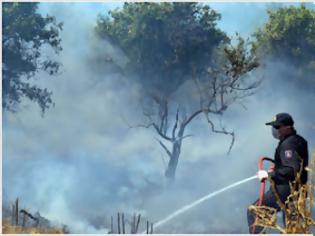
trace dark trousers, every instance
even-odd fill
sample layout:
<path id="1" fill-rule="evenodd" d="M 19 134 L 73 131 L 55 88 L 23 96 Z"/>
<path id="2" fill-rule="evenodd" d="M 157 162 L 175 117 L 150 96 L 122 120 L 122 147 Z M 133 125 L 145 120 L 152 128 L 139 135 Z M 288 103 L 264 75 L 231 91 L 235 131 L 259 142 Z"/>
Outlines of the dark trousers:
<path id="1" fill-rule="evenodd" d="M 265 191 L 264 197 L 262 203 L 263 206 L 266 206 L 274 208 L 278 211 L 277 212 L 281 210 L 280 206 L 277 203 L 276 197 L 274 194 L 272 189 L 270 188 L 266 193 Z M 247 210 L 247 218 L 249 229 L 249 233 L 251 233 L 260 234 L 263 229 L 263 227 L 255 226 L 255 229 L 253 233 L 253 224 L 254 224 L 256 215 L 251 211 Z M 281 201 L 284 203 L 289 195 L 290 195 L 290 186 L 288 185 L 276 185 L 276 190 Z M 259 199 L 253 203 L 253 205 L 257 205 L 259 200 Z"/>

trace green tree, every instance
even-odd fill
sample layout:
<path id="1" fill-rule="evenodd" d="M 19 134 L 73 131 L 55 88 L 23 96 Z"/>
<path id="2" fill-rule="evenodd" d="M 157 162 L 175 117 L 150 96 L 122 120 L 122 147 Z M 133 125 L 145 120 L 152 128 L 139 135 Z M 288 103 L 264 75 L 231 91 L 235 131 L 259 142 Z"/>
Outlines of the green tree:
<path id="1" fill-rule="evenodd" d="M 268 11 L 269 19 L 267 23 L 254 34 L 256 37 L 263 56 L 271 56 L 279 60 L 289 63 L 297 68 L 297 76 L 301 78 L 306 76 L 310 79 L 314 79 L 315 67 L 315 11 L 306 7 L 305 5 L 297 7 L 292 6 Z"/>
<path id="2" fill-rule="evenodd" d="M 216 27 L 216 22 L 220 19 L 220 15 L 214 11 L 208 6 L 196 3 L 125 3 L 122 9 L 118 9 L 109 13 L 109 16 L 99 16 L 95 32 L 102 38 L 109 41 L 123 50 L 129 60 L 124 71 L 138 77 L 142 83 L 144 92 L 142 107 L 146 123 L 132 127 L 152 128 L 158 135 L 157 141 L 166 154 L 168 159 L 165 169 L 165 175 L 170 181 L 174 180 L 184 139 L 192 136 L 186 134 L 187 127 L 198 117 L 204 116 L 209 124 L 212 132 L 228 135 L 232 136 L 231 148 L 234 141 L 234 132 L 226 130 L 223 126 L 218 128 L 212 120 L 213 116 L 221 116 L 231 104 L 252 94 L 258 83 L 246 74 L 259 66 L 255 53 L 255 47 L 250 47 L 249 43 L 238 37 L 237 45 L 231 45 L 230 40 L 225 33 Z M 189 89 L 183 96 L 191 100 L 196 106 L 191 107 L 186 104 L 175 104 L 172 95 L 184 82 L 190 82 Z"/>
<path id="3" fill-rule="evenodd" d="M 2 86 L 3 90 L 2 101 L 2 106 L 4 110 L 15 111 L 23 96 L 38 104 L 43 112 L 52 104 L 51 93 L 46 88 L 42 88 L 30 83 L 29 79 L 35 76 L 38 71 L 42 70 L 47 72 L 51 75 L 55 74 L 59 71 L 60 63 L 42 55 L 41 49 L 45 46 L 53 49 L 55 53 L 59 53 L 62 49 L 60 45 L 61 40 L 58 33 L 62 30 L 62 23 L 56 23 L 56 19 L 51 16 L 44 17 L 37 12 L 38 3 L 3 3 L 2 14 L 3 19 L 2 26 L 2 38 L 3 58 L 2 65 L 3 69 L 2 74 Z"/>
<path id="4" fill-rule="evenodd" d="M 135 72 L 147 89 L 153 89 L 164 92 L 166 96 L 175 91 L 181 83 L 191 75 L 193 66 L 196 70 L 202 70 L 210 63 L 213 50 L 223 42 L 227 42 L 229 39 L 223 32 L 216 27 L 216 22 L 220 19 L 220 15 L 210 8 L 211 7 L 195 3 L 125 3 L 122 9 L 118 9 L 109 12 L 109 16 L 99 16 L 97 23 L 96 31 L 99 36 L 108 40 L 122 49 L 129 59 L 128 68 L 129 73 Z"/>

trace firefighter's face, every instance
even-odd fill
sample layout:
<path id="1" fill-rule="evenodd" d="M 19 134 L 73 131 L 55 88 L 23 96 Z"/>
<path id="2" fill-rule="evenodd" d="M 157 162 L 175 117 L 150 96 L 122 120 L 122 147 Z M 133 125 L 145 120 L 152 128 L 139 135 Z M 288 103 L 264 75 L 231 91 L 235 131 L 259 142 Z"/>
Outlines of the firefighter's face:
<path id="1" fill-rule="evenodd" d="M 287 135 L 292 131 L 292 127 L 290 126 L 273 126 L 272 129 L 272 133 L 273 137 L 277 139 L 281 139 L 281 138 L 286 136 Z"/>
<path id="2" fill-rule="evenodd" d="M 280 139 L 279 127 L 274 126 L 270 127 L 272 128 L 272 136 L 276 139 Z"/>

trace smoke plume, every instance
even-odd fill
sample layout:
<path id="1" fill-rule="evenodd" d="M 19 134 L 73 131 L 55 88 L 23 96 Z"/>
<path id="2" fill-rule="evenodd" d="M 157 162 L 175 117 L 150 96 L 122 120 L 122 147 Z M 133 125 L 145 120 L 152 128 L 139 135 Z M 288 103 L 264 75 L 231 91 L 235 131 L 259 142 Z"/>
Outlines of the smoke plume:
<path id="1" fill-rule="evenodd" d="M 264 68 L 250 75 L 265 78 L 259 91 L 253 96 L 247 98 L 243 104 L 234 104 L 224 115 L 222 122 L 228 130 L 234 130 L 236 134 L 236 141 L 230 155 L 226 155 L 230 140 L 229 136 L 212 133 L 207 123 L 201 117 L 190 125 L 186 133 L 194 136 L 184 140 L 175 183 L 167 188 L 164 182 L 164 172 L 165 168 L 163 160 L 166 156 L 154 138 L 156 134 L 150 129 L 130 129 L 126 123 L 138 124 L 143 120 L 142 112 L 137 102 L 141 96 L 141 86 L 126 75 L 121 75 L 120 71 L 128 61 L 121 50 L 106 42 L 98 40 L 93 33 L 97 14 L 108 10 L 110 6 L 106 4 L 78 3 L 47 3 L 40 6 L 41 13 L 56 16 L 57 20 L 64 22 L 64 29 L 61 34 L 63 50 L 57 59 L 64 65 L 59 76 L 52 78 L 45 74 L 37 74 L 40 79 L 35 82 L 53 91 L 54 105 L 42 118 L 37 106 L 25 100 L 19 113 L 3 113 L 3 201 L 8 203 L 19 197 L 23 207 L 39 212 L 48 219 L 69 225 L 71 233 L 107 233 L 111 215 L 115 216 L 119 212 L 125 212 L 129 218 L 133 213 L 139 213 L 152 222 L 158 221 L 172 212 L 208 193 L 255 174 L 257 170 L 257 161 L 260 156 L 273 156 L 277 141 L 271 137 L 271 129 L 263 124 L 268 121 L 278 112 L 288 112 L 294 117 L 297 131 L 308 140 L 310 151 L 314 149 L 315 130 L 310 127 L 315 124 L 315 111 L 311 107 L 315 102 L 314 94 L 289 82 L 295 68 L 279 59 L 273 59 L 267 62 Z M 246 208 L 257 199 L 259 190 L 258 180 L 242 185 L 206 202 L 159 228 L 155 233 L 247 233 Z M 112 58 L 118 66 L 108 65 L 108 58 Z M 245 13 L 240 20 L 247 17 Z"/>

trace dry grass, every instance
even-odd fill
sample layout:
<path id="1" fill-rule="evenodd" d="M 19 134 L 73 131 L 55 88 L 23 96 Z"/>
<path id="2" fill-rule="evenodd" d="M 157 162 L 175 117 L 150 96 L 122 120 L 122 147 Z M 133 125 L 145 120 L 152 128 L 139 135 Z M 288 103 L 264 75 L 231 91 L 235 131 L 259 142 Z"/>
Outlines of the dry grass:
<path id="1" fill-rule="evenodd" d="M 285 203 L 281 203 L 279 196 L 276 194 L 278 204 L 283 212 L 285 212 L 286 220 L 284 228 L 280 227 L 277 223 L 277 215 L 276 209 L 270 207 L 262 206 L 261 207 L 252 205 L 248 208 L 255 213 L 257 217 L 254 223 L 255 225 L 264 227 L 265 231 L 269 228 L 278 230 L 280 233 L 291 234 L 311 234 L 311 226 L 315 226 L 315 221 L 312 217 L 311 213 L 312 213 L 313 200 L 314 184 L 311 180 L 307 185 L 301 185 L 300 182 L 301 170 L 297 176 L 296 180 L 292 183 L 291 188 L 291 193 Z M 307 170 L 309 174 L 309 179 L 312 180 L 315 169 L 315 154 L 314 152 L 312 160 Z M 271 186 L 275 194 L 275 187 L 273 182 L 271 180 Z"/>
<path id="2" fill-rule="evenodd" d="M 24 228 L 20 226 L 15 226 L 10 224 L 9 221 L 3 220 L 2 229 L 2 233 L 5 234 L 62 234 L 66 233 L 61 229 L 55 228 L 39 228 L 32 227 Z"/>

